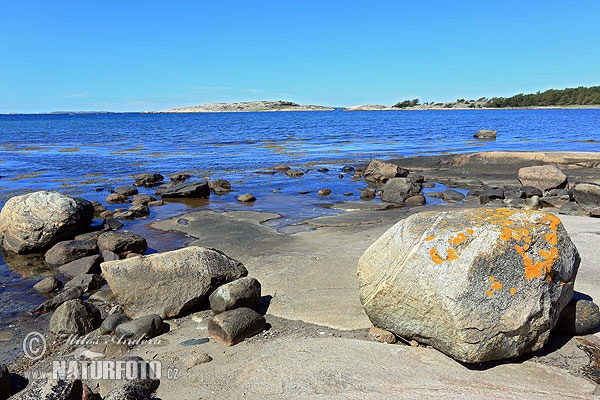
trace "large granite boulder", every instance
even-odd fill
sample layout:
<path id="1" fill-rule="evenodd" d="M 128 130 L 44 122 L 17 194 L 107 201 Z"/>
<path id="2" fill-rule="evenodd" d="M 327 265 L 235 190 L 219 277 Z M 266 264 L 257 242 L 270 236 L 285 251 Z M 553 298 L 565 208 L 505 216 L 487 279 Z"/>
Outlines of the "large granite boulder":
<path id="1" fill-rule="evenodd" d="M 8 200 L 0 212 L 0 246 L 6 250 L 22 254 L 27 253 L 39 252 L 47 249 L 59 241 L 73 237 L 88 226 L 92 220 L 94 212 L 94 206 L 89 202 L 82 199 L 70 197 L 56 192 L 43 191 L 36 192 L 14 197 Z"/>
<path id="2" fill-rule="evenodd" d="M 479 208 L 475 209 L 440 212 L 425 212 L 411 216 L 395 225 L 365 251 L 359 261 L 358 270 L 361 303 L 373 324 L 408 339 L 413 339 L 430 345 L 460 361 L 472 363 L 514 357 L 543 347 L 562 310 L 571 300 L 574 282 L 580 260 L 579 255 L 559 219 L 551 214 L 535 211 Z"/>
<path id="3" fill-rule="evenodd" d="M 162 318 L 178 316 L 196 308 L 219 286 L 247 275 L 247 271 L 243 264 L 214 249 L 194 246 L 167 252 L 101 263 L 101 269 L 113 293 L 129 317 L 136 318 L 149 314 L 159 314 Z"/>
<path id="4" fill-rule="evenodd" d="M 396 165 L 391 163 L 387 163 L 377 160 L 372 160 L 367 167 L 364 173 L 365 180 L 368 182 L 378 182 L 385 183 L 387 180 L 398 177 L 405 177 L 408 175 L 409 171 Z"/>
<path id="5" fill-rule="evenodd" d="M 519 169 L 518 174 L 518 179 L 523 186 L 529 186 L 540 189 L 541 191 L 545 191 L 558 188 L 564 188 L 567 184 L 567 177 L 556 165 L 541 165 L 539 166 L 524 167 Z"/>

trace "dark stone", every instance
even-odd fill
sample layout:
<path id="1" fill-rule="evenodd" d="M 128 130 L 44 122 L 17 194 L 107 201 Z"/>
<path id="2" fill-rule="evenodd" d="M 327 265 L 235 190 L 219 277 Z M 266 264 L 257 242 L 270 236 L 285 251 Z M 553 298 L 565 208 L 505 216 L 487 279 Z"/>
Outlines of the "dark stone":
<path id="1" fill-rule="evenodd" d="M 34 313 L 45 313 L 53 310 L 60 306 L 64 303 L 71 300 L 75 299 L 79 299 L 83 294 L 83 289 L 76 287 L 71 287 L 60 292 L 55 296 L 51 299 L 43 303 L 34 310 Z"/>
<path id="2" fill-rule="evenodd" d="M 52 292 L 56 290 L 61 287 L 61 283 L 56 277 L 52 276 L 44 279 L 35 284 L 32 288 L 37 292 L 43 294 L 47 294 Z"/>
<path id="3" fill-rule="evenodd" d="M 138 339 L 143 337 L 146 338 L 151 338 L 159 335 L 165 332 L 166 328 L 162 318 L 156 314 L 150 314 L 119 324 L 115 329 L 115 333 L 118 337 L 133 338 Z"/>
<path id="4" fill-rule="evenodd" d="M 110 204 L 120 204 L 127 203 L 131 202 L 130 199 L 126 196 L 116 193 L 112 193 L 105 198 L 105 201 Z"/>
<path id="5" fill-rule="evenodd" d="M 97 240 L 97 237 L 103 232 L 99 230 L 98 231 L 94 231 L 85 233 L 75 236 L 73 240 L 80 241 L 86 241 L 93 240 L 93 241 Z"/>
<path id="6" fill-rule="evenodd" d="M 278 171 L 287 171 L 291 169 L 288 165 L 277 165 L 272 168 L 272 169 Z"/>
<path id="7" fill-rule="evenodd" d="M 132 205 L 128 210 L 128 212 L 132 214 L 134 218 L 142 218 L 147 217 L 150 215 L 150 211 L 148 206 L 143 204 L 138 204 L 136 205 Z"/>
<path id="8" fill-rule="evenodd" d="M 561 332 L 574 335 L 584 335 L 592 331 L 600 325 L 600 308 L 594 302 L 587 300 L 574 298 L 562 311 L 554 329 Z"/>
<path id="9" fill-rule="evenodd" d="M 345 166 L 343 167 L 342 167 L 341 171 L 345 173 L 354 172 L 354 167 L 350 166 Z"/>
<path id="10" fill-rule="evenodd" d="M 286 171 L 286 175 L 290 177 L 299 177 L 305 174 L 304 173 L 304 172 L 300 170 L 294 170 L 290 169 Z"/>
<path id="11" fill-rule="evenodd" d="M 78 276 L 84 274 L 97 274 L 101 273 L 100 265 L 103 260 L 102 256 L 96 253 L 95 255 L 84 257 L 73 261 L 63 265 L 58 268 L 59 272 L 68 277 L 73 277 Z"/>
<path id="12" fill-rule="evenodd" d="M 99 333 L 102 335 L 113 333 L 117 327 L 121 324 L 131 320 L 123 313 L 113 313 L 108 316 L 102 323 L 99 328 Z"/>
<path id="13" fill-rule="evenodd" d="M 415 195 L 417 196 L 412 196 L 406 199 L 404 204 L 410 206 L 418 206 L 425 205 L 426 203 L 426 199 L 424 196 L 420 195 Z"/>
<path id="14" fill-rule="evenodd" d="M 111 232 L 106 232 L 99 236 L 98 241 L 98 246 L 101 251 L 108 250 L 121 256 L 126 253 L 135 252 L 133 253 L 143 254 L 147 248 L 147 242 L 143 237 L 134 233 L 126 231 L 109 231 Z"/>
<path id="15" fill-rule="evenodd" d="M 162 198 L 206 198 L 210 196 L 210 191 L 207 180 L 200 182 L 187 182 L 175 183 L 168 187 L 162 188 L 155 193 L 162 196 Z"/>
<path id="16" fill-rule="evenodd" d="M 67 301 L 57 308 L 50 320 L 50 332 L 56 336 L 65 335 L 84 335 L 98 328 L 102 322 L 101 318 L 101 314 L 97 307 L 90 303 L 76 299 Z"/>
<path id="17" fill-rule="evenodd" d="M 138 189 L 132 186 L 119 186 L 115 187 L 114 192 L 123 196 L 128 196 L 126 197 L 132 196 L 138 194 Z"/>
<path id="18" fill-rule="evenodd" d="M 223 194 L 227 193 L 231 191 L 231 184 L 229 181 L 222 179 L 214 179 L 216 180 L 212 180 L 208 181 L 209 189 L 213 191 L 216 194 Z"/>
<path id="19" fill-rule="evenodd" d="M 132 205 L 142 204 L 147 205 L 151 202 L 157 200 L 154 197 L 146 194 L 137 194 L 133 196 L 133 200 Z"/>
<path id="20" fill-rule="evenodd" d="M 535 196 L 542 197 L 543 195 L 542 191 L 539 189 L 535 187 L 531 186 L 522 186 L 518 191 L 519 197 L 524 198 L 529 198 L 535 195 Z"/>
<path id="21" fill-rule="evenodd" d="M 0 364 L 0 399 L 6 399 L 11 392 L 11 380 L 9 371 L 5 364 Z"/>
<path id="22" fill-rule="evenodd" d="M 485 190 L 484 194 L 491 200 L 499 199 L 503 199 L 505 198 L 505 194 L 503 189 L 499 188 L 490 188 Z"/>
<path id="23" fill-rule="evenodd" d="M 575 201 L 581 206 L 588 207 L 596 207 L 600 206 L 600 185 L 593 183 L 578 182 L 574 184 L 571 188 L 573 192 Z"/>
<path id="24" fill-rule="evenodd" d="M 87 240 L 85 241 L 73 240 L 63 241 L 56 244 L 45 253 L 45 261 L 50 265 L 62 265 L 81 258 L 84 257 L 93 255 L 98 253 L 98 248 L 95 240 Z"/>
<path id="25" fill-rule="evenodd" d="M 106 209 L 100 202 L 96 201 L 90 201 L 90 202 L 94 208 L 94 217 L 98 217 L 102 212 L 106 211 Z"/>
<path id="26" fill-rule="evenodd" d="M 39 379 L 31 381 L 27 388 L 11 398 L 17 400 L 82 400 L 83 392 L 82 383 L 80 379 L 72 380 L 65 380 L 59 379 L 57 380 L 45 378 L 47 379 Z"/>
<path id="27" fill-rule="evenodd" d="M 318 167 L 317 172 L 324 173 L 330 172 L 329 171 L 329 169 L 327 168 L 319 168 Z"/>
<path id="28" fill-rule="evenodd" d="M 135 181 L 134 185 L 137 186 L 152 187 L 162 183 L 164 181 L 164 177 L 160 174 L 152 173 L 144 173 L 140 174 L 134 175 L 134 181 Z"/>
<path id="29" fill-rule="evenodd" d="M 84 293 L 95 290 L 99 289 L 106 283 L 104 279 L 101 275 L 97 274 L 83 274 L 73 278 L 65 284 L 65 289 L 74 288 L 81 288 Z"/>
<path id="30" fill-rule="evenodd" d="M 105 400 L 109 398 L 114 400 L 119 399 L 129 400 L 138 399 L 135 397 L 110 397 L 109 392 L 122 390 L 128 387 L 139 387 L 144 388 L 150 393 L 155 391 L 160 386 L 160 381 L 156 376 L 157 372 L 153 371 L 150 364 L 138 356 L 125 357 L 124 361 L 126 361 L 133 366 L 124 377 L 132 379 L 112 380 L 106 379 L 99 381 L 99 391 Z"/>
<path id="31" fill-rule="evenodd" d="M 570 201 L 574 200 L 574 193 L 572 190 L 562 189 L 552 189 L 548 191 L 547 190 L 546 196 L 569 196 Z"/>
<path id="32" fill-rule="evenodd" d="M 429 191 L 431 192 L 427 192 L 427 196 L 433 198 L 437 198 L 441 199 L 443 198 L 443 194 L 442 192 L 434 191 Z"/>
<path id="33" fill-rule="evenodd" d="M 492 130 L 483 129 L 478 131 L 474 134 L 474 138 L 476 138 L 482 140 L 496 140 L 497 132 L 498 131 Z"/>
<path id="34" fill-rule="evenodd" d="M 467 195 L 463 200 L 464 203 L 481 205 L 485 204 L 489 202 L 489 198 L 484 194 L 480 194 L 476 196 L 474 195 Z"/>
<path id="35" fill-rule="evenodd" d="M 385 202 L 400 204 L 404 204 L 406 199 L 413 196 L 422 194 L 420 185 L 415 183 L 409 178 L 392 178 L 386 182 L 382 189 L 381 200 Z"/>
<path id="36" fill-rule="evenodd" d="M 210 307 L 215 314 L 241 307 L 254 308 L 259 302 L 261 295 L 261 285 L 258 280 L 252 277 L 243 277 L 225 284 L 217 288 L 209 297 Z"/>
<path id="37" fill-rule="evenodd" d="M 448 189 L 449 190 L 444 190 L 442 193 L 442 199 L 447 202 L 455 202 L 462 201 L 465 197 L 465 195 L 459 192 L 454 190 Z"/>
<path id="38" fill-rule="evenodd" d="M 425 178 L 424 176 L 417 173 L 411 172 L 410 172 L 407 177 L 414 181 L 413 182 L 417 183 L 422 184 L 425 182 Z M 434 185 L 435 187 L 435 184 Z"/>
<path id="39" fill-rule="evenodd" d="M 176 173 L 168 175 L 169 179 L 173 182 L 181 182 L 185 181 L 192 176 L 191 175 L 191 174 L 181 172 L 183 173 Z"/>
<path id="40" fill-rule="evenodd" d="M 208 327 L 208 332 L 210 336 L 227 346 L 231 346 L 237 344 L 245 339 L 263 331 L 265 328 L 265 321 L 264 317 L 255 311 L 249 308 L 243 307 L 232 310 L 226 311 L 213 317 L 209 322 Z"/>
<path id="41" fill-rule="evenodd" d="M 360 195 L 360 199 L 364 201 L 369 201 L 375 199 L 376 195 L 376 190 L 371 188 L 366 188 L 368 189 L 363 190 Z"/>
<path id="42" fill-rule="evenodd" d="M 246 203 L 251 202 L 257 201 L 256 200 L 255 196 L 249 193 L 248 193 L 240 195 L 237 199 L 240 202 Z"/>
<path id="43" fill-rule="evenodd" d="M 107 230 L 117 230 L 124 226 L 124 224 L 112 217 L 107 217 L 109 218 L 105 218 L 103 225 L 104 229 Z"/>
<path id="44" fill-rule="evenodd" d="M 321 196 L 326 197 L 324 196 L 329 196 L 331 193 L 332 192 L 331 189 L 326 188 L 318 190 L 318 195 Z"/>

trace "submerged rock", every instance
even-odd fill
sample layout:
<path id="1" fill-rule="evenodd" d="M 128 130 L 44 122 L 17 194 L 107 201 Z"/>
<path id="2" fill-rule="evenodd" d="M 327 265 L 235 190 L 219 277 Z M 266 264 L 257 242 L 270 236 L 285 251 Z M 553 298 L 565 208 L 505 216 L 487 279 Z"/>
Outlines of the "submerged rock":
<path id="1" fill-rule="evenodd" d="M 128 316 L 135 318 L 148 314 L 157 314 L 164 318 L 177 316 L 190 311 L 206 300 L 209 294 L 221 285 L 247 275 L 247 271 L 241 262 L 235 260 L 216 250 L 193 246 L 172 251 L 110 262 L 104 262 L 101 266 L 105 278 L 111 289 Z"/>
<path id="2" fill-rule="evenodd" d="M 70 197 L 56 192 L 40 191 L 10 198 L 0 212 L 0 245 L 3 249 L 20 254 L 38 252 L 48 249 L 57 242 L 73 237 L 89 226 L 94 214 L 94 206 L 86 200 Z"/>
<path id="3" fill-rule="evenodd" d="M 448 212 L 425 212 L 411 216 L 392 227 L 360 257 L 358 269 L 361 301 L 367 314 L 375 326 L 391 331 L 402 337 L 426 343 L 460 361 L 472 363 L 514 357 L 543 347 L 562 310 L 571 300 L 575 278 L 580 260 L 578 253 L 558 218 L 544 212 L 481 208 Z"/>
<path id="4" fill-rule="evenodd" d="M 156 194 L 162 196 L 162 198 L 206 198 L 210 196 L 210 190 L 208 184 L 205 180 L 201 182 L 186 182 L 174 183 L 169 186 L 156 191 Z"/>
<path id="5" fill-rule="evenodd" d="M 153 187 L 162 183 L 164 179 L 163 175 L 155 173 L 144 173 L 140 174 L 134 175 L 135 186 Z"/>
<path id="6" fill-rule="evenodd" d="M 498 131 L 494 130 L 483 129 L 478 131 L 474 134 L 474 138 L 486 140 L 495 140 L 497 136 L 497 132 Z"/>

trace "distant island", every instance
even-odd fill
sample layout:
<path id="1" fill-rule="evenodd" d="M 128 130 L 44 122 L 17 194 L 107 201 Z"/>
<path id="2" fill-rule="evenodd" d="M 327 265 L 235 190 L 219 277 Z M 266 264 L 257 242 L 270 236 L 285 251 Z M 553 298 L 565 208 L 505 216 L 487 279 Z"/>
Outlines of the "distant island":
<path id="1" fill-rule="evenodd" d="M 244 102 L 222 103 L 213 103 L 161 111 L 161 113 L 199 113 L 232 112 L 257 112 L 280 111 L 334 111 L 333 107 L 313 105 L 302 105 L 289 101 L 276 100 L 278 101 L 258 101 Z"/>
<path id="2" fill-rule="evenodd" d="M 586 87 L 581 86 L 576 88 L 567 88 L 560 90 L 552 89 L 530 94 L 518 94 L 507 98 L 501 97 L 488 98 L 484 97 L 474 100 L 458 99 L 453 102 L 429 102 L 421 103 L 419 99 L 404 100 L 392 105 L 367 104 L 342 108 L 317 105 L 301 105 L 291 101 L 278 100 L 272 101 L 256 101 L 227 103 L 223 102 L 206 104 L 153 112 L 151 113 L 207 113 L 230 112 L 258 112 L 281 111 L 332 111 L 336 110 L 349 111 L 387 111 L 410 110 L 461 109 L 488 109 L 511 108 L 541 108 L 600 107 L 600 86 Z"/>

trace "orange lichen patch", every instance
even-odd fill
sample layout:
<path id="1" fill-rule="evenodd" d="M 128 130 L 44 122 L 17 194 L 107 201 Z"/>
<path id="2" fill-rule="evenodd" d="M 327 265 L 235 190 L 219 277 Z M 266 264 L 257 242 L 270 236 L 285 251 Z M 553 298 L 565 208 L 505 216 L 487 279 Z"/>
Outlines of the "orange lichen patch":
<path id="1" fill-rule="evenodd" d="M 455 246 L 458 246 L 463 243 L 467 241 L 467 238 L 465 234 L 461 232 L 457 234 L 456 237 L 452 236 L 451 237 L 448 242 Z"/>
<path id="2" fill-rule="evenodd" d="M 430 255 L 433 262 L 437 264 L 442 264 L 444 261 L 445 260 L 441 258 L 438 252 L 435 248 L 432 248 L 430 251 Z"/>
<path id="3" fill-rule="evenodd" d="M 523 237 L 523 241 L 527 243 L 530 243 L 532 239 L 530 236 L 525 236 L 527 237 Z"/>
<path id="4" fill-rule="evenodd" d="M 524 248 L 519 245 L 516 245 L 515 248 L 518 254 L 523 254 L 525 252 Z"/>
<path id="5" fill-rule="evenodd" d="M 500 237 L 504 242 L 509 241 L 512 237 L 512 230 L 508 227 L 504 227 L 504 229 Z"/>
<path id="6" fill-rule="evenodd" d="M 521 228 L 519 232 L 520 235 L 523 236 L 527 236 L 529 235 L 529 231 L 527 229 L 523 228 Z"/>
<path id="7" fill-rule="evenodd" d="M 559 257 L 559 253 L 557 248 L 554 247 L 550 249 L 550 251 L 551 257 L 555 260 L 557 260 Z"/>
<path id="8" fill-rule="evenodd" d="M 491 290 L 486 290 L 485 292 L 488 296 L 492 296 L 493 295 L 493 291 Z"/>
<path id="9" fill-rule="evenodd" d="M 495 277 L 491 276 L 490 275 L 489 279 L 492 283 L 493 282 L 495 281 Z"/>
<path id="10" fill-rule="evenodd" d="M 491 286 L 491 289 L 496 291 L 497 290 L 501 290 L 503 286 L 500 282 L 496 281 L 497 282 L 493 282 Z"/>
<path id="11" fill-rule="evenodd" d="M 451 261 L 458 258 L 458 254 L 456 253 L 454 249 L 448 249 L 447 252 L 447 257 L 445 261 Z"/>
<path id="12" fill-rule="evenodd" d="M 436 237 L 433 235 L 431 235 L 427 237 L 426 236 L 425 241 L 430 241 L 434 239 Z"/>
<path id="13" fill-rule="evenodd" d="M 555 246 L 557 243 L 558 242 L 556 233 L 549 233 L 545 235 L 546 240 L 552 245 Z"/>
<path id="14" fill-rule="evenodd" d="M 512 287 L 510 289 L 511 296 L 512 295 L 516 294 L 517 290 L 516 288 Z"/>
<path id="15" fill-rule="evenodd" d="M 468 227 L 465 231 L 468 233 L 466 234 L 472 235 L 474 234 L 474 230 L 469 228 Z"/>

